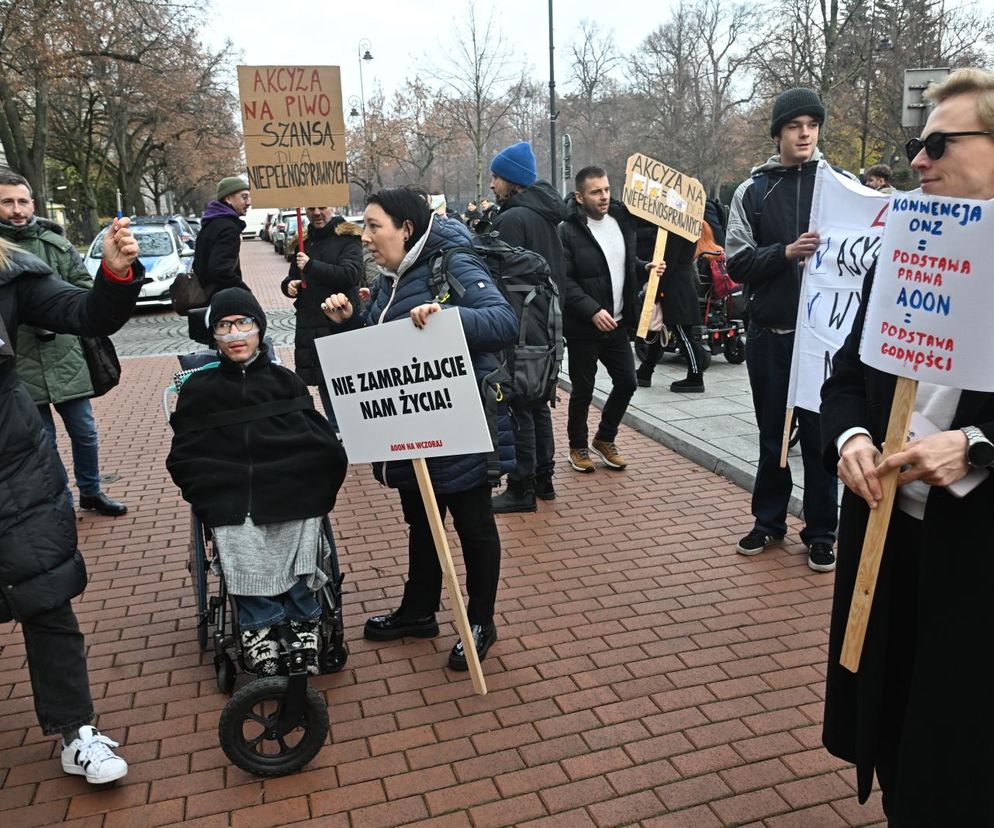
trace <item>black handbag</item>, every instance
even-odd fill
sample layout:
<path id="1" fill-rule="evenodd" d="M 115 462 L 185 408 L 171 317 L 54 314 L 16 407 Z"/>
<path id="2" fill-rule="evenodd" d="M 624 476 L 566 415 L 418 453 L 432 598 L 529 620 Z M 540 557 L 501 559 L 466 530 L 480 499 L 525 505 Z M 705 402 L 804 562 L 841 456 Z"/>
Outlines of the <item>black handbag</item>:
<path id="1" fill-rule="evenodd" d="M 184 316 L 192 309 L 207 306 L 216 289 L 216 285 L 203 286 L 195 271 L 191 270 L 187 273 L 182 273 L 176 276 L 169 289 L 172 306 L 175 312 Z"/>
<path id="2" fill-rule="evenodd" d="M 121 375 L 121 366 L 112 341 L 109 337 L 102 336 L 94 337 L 80 337 L 80 341 L 94 391 L 93 396 L 98 397 L 105 394 L 119 384 Z"/>

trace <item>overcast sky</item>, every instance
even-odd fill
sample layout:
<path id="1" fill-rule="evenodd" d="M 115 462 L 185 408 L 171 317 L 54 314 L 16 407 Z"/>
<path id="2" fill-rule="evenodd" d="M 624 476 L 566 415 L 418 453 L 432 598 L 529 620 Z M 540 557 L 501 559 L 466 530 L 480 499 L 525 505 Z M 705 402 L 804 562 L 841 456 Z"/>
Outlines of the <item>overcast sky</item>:
<path id="1" fill-rule="evenodd" d="M 204 38 L 216 48 L 227 36 L 242 53 L 240 61 L 250 65 L 298 64 L 341 66 L 344 101 L 360 93 L 358 42 L 367 38 L 373 59 L 362 66 L 367 99 L 378 81 L 389 96 L 415 73 L 415 66 L 428 54 L 441 65 L 445 61 L 444 49 L 451 41 L 450 28 L 465 21 L 466 11 L 472 3 L 480 21 L 485 21 L 490 9 L 496 6 L 495 19 L 517 65 L 527 65 L 534 80 L 549 83 L 548 3 L 541 0 L 501 0 L 495 5 L 485 0 L 432 0 L 382 0 L 339 2 L 274 3 L 269 0 L 214 0 L 207 4 L 214 19 Z M 675 0 L 660 0 L 651 4 L 645 0 L 556 0 L 554 7 L 555 61 L 557 91 L 562 92 L 568 87 L 569 44 L 576 39 L 581 19 L 595 20 L 602 29 L 612 30 L 621 53 L 629 55 L 666 16 L 666 10 Z M 954 0 L 954 5 L 974 5 L 994 15 L 994 0 Z"/>

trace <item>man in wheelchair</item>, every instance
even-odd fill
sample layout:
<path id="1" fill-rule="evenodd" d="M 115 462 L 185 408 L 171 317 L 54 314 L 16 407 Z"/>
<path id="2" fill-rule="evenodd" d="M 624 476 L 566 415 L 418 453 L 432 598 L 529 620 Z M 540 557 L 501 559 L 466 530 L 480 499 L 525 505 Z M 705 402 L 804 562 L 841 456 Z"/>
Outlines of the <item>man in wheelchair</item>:
<path id="1" fill-rule="evenodd" d="M 307 386 L 291 371 L 274 363 L 264 341 L 267 319 L 255 296 L 235 287 L 214 294 L 205 321 L 219 351 L 219 366 L 195 372 L 182 385 L 170 423 L 175 432 L 166 466 L 185 499 L 213 535 L 228 593 L 234 597 L 246 666 L 259 675 L 276 675 L 280 666 L 279 625 L 287 625 L 305 648 L 309 673 L 318 673 L 318 620 L 322 612 L 315 593 L 328 581 L 320 562 L 331 552 L 321 528 L 322 520 L 332 509 L 347 468 L 346 454 L 327 421 L 315 409 Z"/>

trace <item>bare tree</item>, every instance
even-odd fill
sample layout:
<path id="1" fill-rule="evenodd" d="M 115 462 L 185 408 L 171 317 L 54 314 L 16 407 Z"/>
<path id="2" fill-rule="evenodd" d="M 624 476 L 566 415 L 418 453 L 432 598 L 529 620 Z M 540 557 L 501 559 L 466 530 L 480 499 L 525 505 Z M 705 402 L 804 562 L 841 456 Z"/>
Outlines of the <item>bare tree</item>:
<path id="1" fill-rule="evenodd" d="M 487 144 L 502 128 L 508 112 L 523 92 L 525 84 L 523 76 L 518 77 L 509 65 L 513 52 L 508 48 L 491 12 L 484 24 L 477 20 L 475 4 L 469 4 L 464 25 L 457 29 L 451 49 L 445 50 L 448 59 L 445 66 L 431 68 L 430 74 L 442 84 L 442 91 L 446 93 L 443 106 L 450 126 L 468 138 L 475 152 L 477 200 L 483 195 L 484 157 Z"/>
<path id="2" fill-rule="evenodd" d="M 601 112 L 607 96 L 615 90 L 610 77 L 612 71 L 622 63 L 611 31 L 604 32 L 596 22 L 585 19 L 580 21 L 580 32 L 569 48 L 570 58 L 570 79 L 580 116 L 572 127 L 581 134 L 588 146 L 595 143 L 595 133 L 599 132 L 603 134 Z"/>

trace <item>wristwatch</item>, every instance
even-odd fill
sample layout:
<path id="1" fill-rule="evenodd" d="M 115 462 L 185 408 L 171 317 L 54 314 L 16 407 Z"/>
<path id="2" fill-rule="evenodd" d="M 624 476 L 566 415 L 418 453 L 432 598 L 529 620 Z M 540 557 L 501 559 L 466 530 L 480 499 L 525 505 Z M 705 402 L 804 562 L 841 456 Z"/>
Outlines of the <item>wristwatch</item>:
<path id="1" fill-rule="evenodd" d="M 966 436 L 968 441 L 967 452 L 968 463 L 975 468 L 986 468 L 994 466 L 994 444 L 984 434 L 980 429 L 974 426 L 965 426 L 960 429 Z"/>

